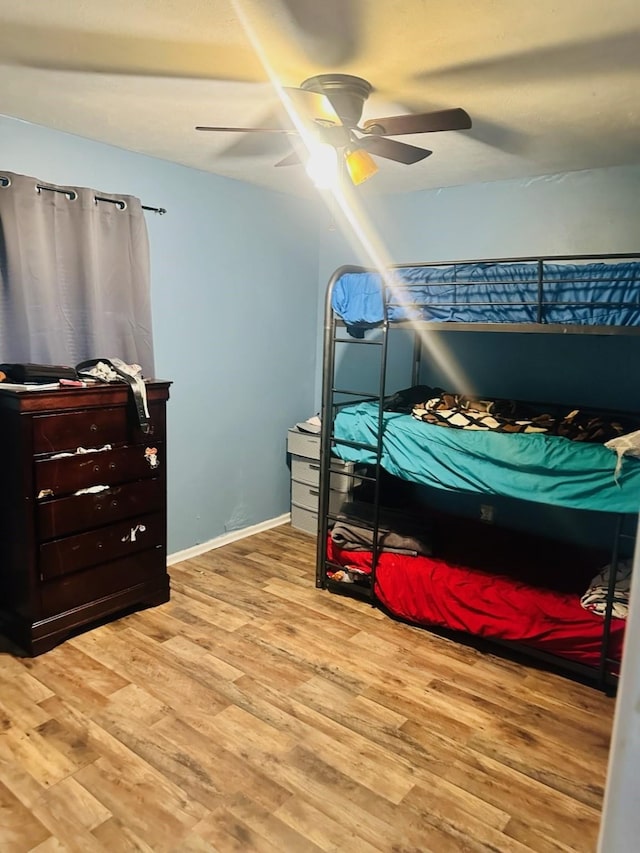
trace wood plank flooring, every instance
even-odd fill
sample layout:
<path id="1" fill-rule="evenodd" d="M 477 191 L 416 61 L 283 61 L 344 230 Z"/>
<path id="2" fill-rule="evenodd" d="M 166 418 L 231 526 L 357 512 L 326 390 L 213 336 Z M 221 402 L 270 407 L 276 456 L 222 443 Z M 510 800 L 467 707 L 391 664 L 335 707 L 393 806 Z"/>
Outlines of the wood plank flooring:
<path id="1" fill-rule="evenodd" d="M 172 602 L 133 614 L 78 636 L 34 660 L 0 652 L 0 850 L 4 853 L 120 851 L 303 853 L 317 851 L 412 853 L 595 851 L 614 701 L 590 687 L 397 623 L 366 604 L 314 588 L 314 539 L 283 525 L 172 567 Z"/>

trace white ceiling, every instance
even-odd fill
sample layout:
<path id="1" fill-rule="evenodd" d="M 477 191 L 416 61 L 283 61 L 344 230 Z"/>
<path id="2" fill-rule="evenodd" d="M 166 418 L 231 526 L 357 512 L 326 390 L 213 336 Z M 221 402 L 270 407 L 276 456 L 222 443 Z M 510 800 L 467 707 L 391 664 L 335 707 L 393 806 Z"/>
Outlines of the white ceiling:
<path id="1" fill-rule="evenodd" d="M 298 86 L 307 76 L 330 71 L 357 75 L 368 79 L 375 89 L 365 106 L 364 118 L 463 106 L 474 120 L 472 130 L 414 135 L 402 139 L 433 150 L 433 156 L 410 167 L 381 159 L 379 172 L 368 185 L 384 192 L 399 192 L 640 162 L 640 2 L 633 0 L 284 0 L 0 0 L 0 113 L 210 172 L 297 194 L 307 193 L 310 185 L 302 167 L 273 168 L 296 144 L 293 135 L 197 133 L 194 125 L 275 126 L 284 121 L 270 76 L 286 86 Z"/>

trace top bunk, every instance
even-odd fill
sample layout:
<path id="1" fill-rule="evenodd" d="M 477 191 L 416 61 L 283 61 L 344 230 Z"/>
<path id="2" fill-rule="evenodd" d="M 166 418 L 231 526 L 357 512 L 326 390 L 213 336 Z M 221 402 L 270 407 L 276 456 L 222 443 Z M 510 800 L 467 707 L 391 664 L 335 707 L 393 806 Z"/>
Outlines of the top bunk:
<path id="1" fill-rule="evenodd" d="M 386 323 L 395 326 L 422 326 L 462 330 L 614 334 L 640 334 L 640 254 L 614 254 L 606 255 L 536 257 L 428 263 L 395 266 L 380 270 L 349 266 L 339 268 L 330 280 L 328 297 L 332 311 L 353 337 L 363 337 L 365 330 Z"/>

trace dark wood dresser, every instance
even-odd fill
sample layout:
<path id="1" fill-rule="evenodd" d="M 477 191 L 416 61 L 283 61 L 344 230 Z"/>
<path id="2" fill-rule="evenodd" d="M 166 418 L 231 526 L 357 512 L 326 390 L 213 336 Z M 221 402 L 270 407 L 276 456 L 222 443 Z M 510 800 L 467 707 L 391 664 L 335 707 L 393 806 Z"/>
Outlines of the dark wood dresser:
<path id="1" fill-rule="evenodd" d="M 146 383 L 152 433 L 144 434 L 139 425 L 130 387 L 124 383 L 100 384 L 86 388 L 25 391 L 0 390 L 0 632 L 32 656 L 43 653 L 79 629 L 120 611 L 162 603 L 169 599 L 169 579 L 166 569 L 166 510 L 165 409 L 170 382 L 150 381 Z"/>

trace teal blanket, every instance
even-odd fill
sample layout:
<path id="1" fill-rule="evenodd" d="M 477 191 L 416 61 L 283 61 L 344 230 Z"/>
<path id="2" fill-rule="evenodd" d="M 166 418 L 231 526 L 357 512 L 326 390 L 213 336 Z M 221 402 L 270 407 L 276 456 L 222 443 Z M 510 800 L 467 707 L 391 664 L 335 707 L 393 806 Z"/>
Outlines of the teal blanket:
<path id="1" fill-rule="evenodd" d="M 640 459 L 625 456 L 617 482 L 614 476 L 617 458 L 613 451 L 599 444 L 577 442 L 561 437 L 538 434 L 507 434 L 495 432 L 457 429 L 424 423 L 406 414 L 384 412 L 382 466 L 390 473 L 403 479 L 446 490 L 498 495 L 566 507 L 599 511 L 637 513 L 640 509 Z M 375 446 L 377 441 L 378 404 L 362 403 L 341 409 L 335 418 L 334 437 Z M 338 444 L 334 445 L 333 452 L 345 461 L 375 463 L 375 452 Z"/>

